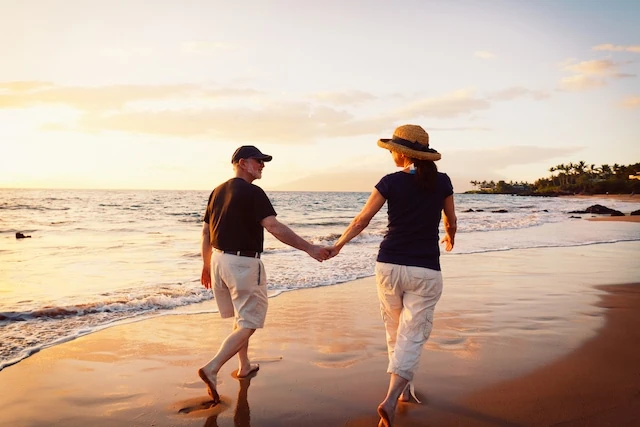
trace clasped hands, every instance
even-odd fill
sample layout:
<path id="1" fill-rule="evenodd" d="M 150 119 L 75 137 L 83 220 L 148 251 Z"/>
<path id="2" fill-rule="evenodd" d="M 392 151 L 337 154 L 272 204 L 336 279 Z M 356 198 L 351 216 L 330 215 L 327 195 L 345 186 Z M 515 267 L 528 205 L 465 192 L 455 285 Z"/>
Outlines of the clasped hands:
<path id="1" fill-rule="evenodd" d="M 336 256 L 340 250 L 335 246 L 328 246 L 312 245 L 307 252 L 310 256 L 320 262 L 325 261 Z"/>

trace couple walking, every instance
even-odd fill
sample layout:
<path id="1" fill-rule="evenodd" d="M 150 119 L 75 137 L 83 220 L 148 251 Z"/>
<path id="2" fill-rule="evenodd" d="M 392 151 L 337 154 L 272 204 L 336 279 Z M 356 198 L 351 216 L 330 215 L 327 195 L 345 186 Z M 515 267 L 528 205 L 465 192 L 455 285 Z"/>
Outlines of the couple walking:
<path id="1" fill-rule="evenodd" d="M 202 229 L 202 251 L 203 265 L 201 281 L 205 288 L 212 288 L 222 318 L 235 317 L 233 331 L 222 343 L 217 353 L 198 373 L 216 404 L 220 399 L 217 390 L 217 373 L 227 361 L 237 354 L 239 361 L 237 378 L 246 377 L 259 369 L 258 365 L 251 364 L 248 355 L 249 340 L 255 330 L 264 326 L 268 303 L 264 266 L 259 257 L 263 250 L 264 228 L 283 243 L 305 252 L 320 262 L 337 255 L 343 246 L 365 229 L 375 214 L 388 202 L 388 230 L 380 246 L 375 269 L 379 300 L 386 331 L 390 380 L 386 398 L 379 404 L 380 426 L 392 426 L 398 400 L 408 401 L 413 393 L 412 381 L 423 347 L 431 332 L 435 305 L 439 300 L 443 285 L 439 262 L 438 227 L 442 216 L 446 235 L 442 239 L 448 252 L 453 249 L 456 230 L 456 219 L 451 181 L 446 174 L 438 172 L 434 162 L 440 159 L 440 154 L 429 147 L 429 137 L 422 127 L 414 125 L 396 127 L 392 139 L 379 139 L 378 146 L 390 150 L 394 163 L 403 170 L 385 176 L 377 183 L 364 207 L 332 247 L 322 247 L 308 242 L 276 219 L 276 212 L 264 191 L 251 182 L 261 178 L 264 165 L 273 159 L 253 146 L 242 146 L 231 156 L 235 177 L 215 188 L 209 198 Z"/>

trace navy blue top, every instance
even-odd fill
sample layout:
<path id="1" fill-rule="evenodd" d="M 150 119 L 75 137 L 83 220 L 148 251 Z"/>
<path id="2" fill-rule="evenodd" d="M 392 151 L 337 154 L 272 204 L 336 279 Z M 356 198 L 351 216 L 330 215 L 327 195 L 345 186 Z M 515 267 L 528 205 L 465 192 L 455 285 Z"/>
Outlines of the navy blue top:
<path id="1" fill-rule="evenodd" d="M 377 261 L 401 265 L 424 267 L 440 271 L 439 254 L 439 225 L 445 198 L 453 194 L 453 187 L 450 179 L 446 174 L 437 172 L 436 192 L 429 192 L 419 186 L 415 175 L 400 171 L 395 173 L 384 176 L 375 187 L 387 201 L 388 209 L 388 229 L 380 246 Z"/>

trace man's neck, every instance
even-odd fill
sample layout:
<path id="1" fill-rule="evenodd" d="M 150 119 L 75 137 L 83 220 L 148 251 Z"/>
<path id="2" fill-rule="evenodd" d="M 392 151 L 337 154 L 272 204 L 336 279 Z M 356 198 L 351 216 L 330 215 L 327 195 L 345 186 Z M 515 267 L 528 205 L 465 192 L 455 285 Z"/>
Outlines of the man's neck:
<path id="1" fill-rule="evenodd" d="M 235 176 L 236 178 L 240 178 L 244 180 L 249 183 L 251 183 L 256 179 L 251 175 L 249 174 L 244 171 L 240 170 L 238 170 L 237 172 L 236 170 Z"/>

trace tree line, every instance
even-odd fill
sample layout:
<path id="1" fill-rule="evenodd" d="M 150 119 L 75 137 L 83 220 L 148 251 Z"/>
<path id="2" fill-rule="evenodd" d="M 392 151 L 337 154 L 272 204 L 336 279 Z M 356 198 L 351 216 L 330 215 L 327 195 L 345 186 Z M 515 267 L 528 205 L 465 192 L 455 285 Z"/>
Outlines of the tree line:
<path id="1" fill-rule="evenodd" d="M 486 181 L 469 181 L 476 188 L 469 193 L 507 194 L 536 195 L 589 194 L 623 194 L 640 192 L 640 163 L 626 165 L 612 164 L 603 164 L 599 166 L 581 161 L 576 163 L 560 164 L 549 168 L 550 176 L 536 180 L 533 184 L 526 182 Z"/>

